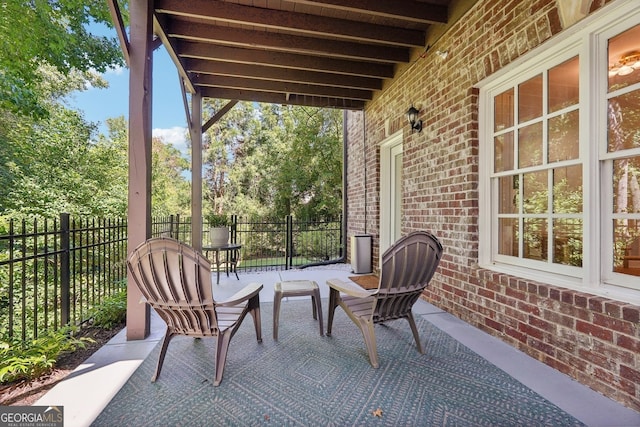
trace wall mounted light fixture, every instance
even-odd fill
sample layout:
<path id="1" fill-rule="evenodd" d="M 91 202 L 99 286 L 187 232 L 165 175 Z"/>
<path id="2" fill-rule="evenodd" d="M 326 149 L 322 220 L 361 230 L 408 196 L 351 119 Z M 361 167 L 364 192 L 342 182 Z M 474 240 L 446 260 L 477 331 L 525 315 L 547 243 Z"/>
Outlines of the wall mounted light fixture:
<path id="1" fill-rule="evenodd" d="M 419 112 L 416 108 L 412 105 L 408 110 L 406 113 L 408 121 L 409 121 L 412 131 L 416 130 L 421 133 L 422 127 L 422 120 L 417 119 Z"/>

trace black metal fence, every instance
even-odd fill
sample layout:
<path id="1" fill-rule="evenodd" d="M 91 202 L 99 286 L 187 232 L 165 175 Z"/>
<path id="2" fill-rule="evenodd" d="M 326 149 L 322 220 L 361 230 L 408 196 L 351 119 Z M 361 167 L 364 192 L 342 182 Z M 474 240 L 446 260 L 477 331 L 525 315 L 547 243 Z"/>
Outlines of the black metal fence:
<path id="1" fill-rule="evenodd" d="M 126 288 L 126 221 L 122 219 L 71 219 L 69 214 L 61 214 L 58 219 L 9 220 L 7 232 L 0 235 L 0 332 L 3 340 L 17 338 L 24 340 L 36 338 L 42 331 L 58 329 L 67 324 L 81 324 L 87 317 L 92 307 L 100 304 L 107 296 Z"/>
<path id="2" fill-rule="evenodd" d="M 6 228 L 0 224 L 0 339 L 33 339 L 46 330 L 56 330 L 67 324 L 80 325 L 87 320 L 92 308 L 99 304 L 107 297 L 126 288 L 127 225 L 125 219 L 73 219 L 67 214 L 61 214 L 58 219 L 10 220 Z M 290 216 L 283 219 L 259 220 L 238 217 L 233 215 L 231 229 L 231 242 L 242 245 L 238 267 L 238 271 L 254 271 L 297 268 L 342 260 L 344 256 L 342 218 L 327 220 L 297 220 Z M 191 218 L 176 215 L 152 219 L 152 236 L 170 236 L 186 243 L 191 243 Z M 208 227 L 204 225 L 203 244 L 209 243 Z"/>

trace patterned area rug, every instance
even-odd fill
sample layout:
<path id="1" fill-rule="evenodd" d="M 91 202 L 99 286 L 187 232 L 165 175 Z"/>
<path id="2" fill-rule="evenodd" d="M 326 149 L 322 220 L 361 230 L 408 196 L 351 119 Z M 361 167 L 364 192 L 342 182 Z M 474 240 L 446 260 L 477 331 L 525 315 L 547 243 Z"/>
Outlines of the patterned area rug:
<path id="1" fill-rule="evenodd" d="M 321 337 L 311 314 L 311 302 L 299 301 L 282 301 L 278 342 L 272 340 L 272 303 L 262 303 L 263 343 L 257 344 L 251 317 L 247 318 L 231 342 L 223 381 L 219 387 L 212 387 L 215 339 L 196 340 L 182 337 L 174 338 L 169 347 L 161 375 L 155 384 L 150 382 L 159 351 L 159 346 L 154 350 L 94 422 L 94 426 L 254 426 L 261 425 L 284 426 L 580 426 L 580 422 L 477 355 L 422 318 L 416 319 L 425 351 L 424 356 L 417 352 L 409 326 L 404 320 L 376 326 L 380 369 L 371 369 L 361 333 L 340 308 L 336 309 L 332 337 Z"/>

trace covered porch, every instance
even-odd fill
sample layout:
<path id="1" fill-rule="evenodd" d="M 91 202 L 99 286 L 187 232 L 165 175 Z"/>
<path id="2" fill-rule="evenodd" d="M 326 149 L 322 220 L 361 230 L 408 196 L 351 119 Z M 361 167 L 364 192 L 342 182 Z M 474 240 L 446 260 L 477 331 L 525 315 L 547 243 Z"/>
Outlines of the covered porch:
<path id="1" fill-rule="evenodd" d="M 401 320 L 379 328 L 378 334 L 394 333 L 390 342 L 380 346 L 380 370 L 370 369 L 360 331 L 338 310 L 332 337 L 320 336 L 311 314 L 309 297 L 292 298 L 282 304 L 278 342 L 272 339 L 271 319 L 274 283 L 281 280 L 315 280 L 320 286 L 325 316 L 328 294 L 327 279 L 353 277 L 349 264 L 288 271 L 241 274 L 240 279 L 223 277 L 214 289 L 221 298 L 252 282 L 265 284 L 261 295 L 264 343 L 257 344 L 251 330 L 251 322 L 246 322 L 232 342 L 225 379 L 220 387 L 213 387 L 214 353 L 209 344 L 188 338 L 170 345 L 163 373 L 156 383 L 151 383 L 149 368 L 154 366 L 164 326 L 156 315 L 151 316 L 151 334 L 144 340 L 127 341 L 123 331 L 35 404 L 64 406 L 66 426 L 110 425 L 256 425 L 265 424 L 311 425 L 324 420 L 308 407 L 330 415 L 324 418 L 338 425 L 405 425 L 409 423 L 436 425 L 544 425 L 550 421 L 571 425 L 612 426 L 639 425 L 640 415 L 588 388 L 506 344 L 424 301 L 415 304 L 414 311 L 421 327 L 424 356 L 417 353 L 407 323 Z M 329 386 L 333 363 L 347 366 L 340 374 L 346 385 L 355 375 L 361 386 L 347 390 L 351 397 L 343 402 L 331 401 L 342 390 L 321 387 L 317 377 L 327 374 Z M 294 371 L 301 367 L 295 388 L 287 377 L 268 385 L 279 388 L 277 392 L 263 395 L 259 386 L 252 387 L 252 374 L 262 385 L 262 376 L 285 370 Z M 257 347 L 257 355 L 264 354 L 266 360 L 245 364 L 244 346 Z M 400 375 L 394 370 L 395 356 L 411 360 Z M 326 358 L 322 346 L 330 346 L 329 351 L 337 352 L 343 342 L 345 354 Z M 308 349 L 301 359 L 291 352 L 292 346 L 299 347 L 302 340 Z M 426 379 L 416 380 L 420 366 L 431 366 Z M 196 364 L 187 354 L 200 354 Z M 315 396 L 315 402 L 304 399 L 307 394 Z"/>

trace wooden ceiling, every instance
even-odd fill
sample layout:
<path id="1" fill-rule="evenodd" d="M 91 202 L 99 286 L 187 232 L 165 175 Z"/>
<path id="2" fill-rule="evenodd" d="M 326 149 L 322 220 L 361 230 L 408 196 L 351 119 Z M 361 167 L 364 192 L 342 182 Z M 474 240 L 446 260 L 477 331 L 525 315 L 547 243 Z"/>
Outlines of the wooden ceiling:
<path id="1" fill-rule="evenodd" d="M 285 104 L 361 109 L 383 85 L 385 79 L 392 79 L 400 64 L 409 62 L 413 52 L 426 50 L 426 33 L 430 26 L 446 24 L 449 18 L 448 0 L 155 0 L 154 30 L 175 61 L 189 91 L 199 90 L 203 97 Z"/>

